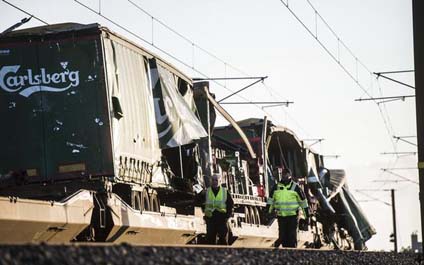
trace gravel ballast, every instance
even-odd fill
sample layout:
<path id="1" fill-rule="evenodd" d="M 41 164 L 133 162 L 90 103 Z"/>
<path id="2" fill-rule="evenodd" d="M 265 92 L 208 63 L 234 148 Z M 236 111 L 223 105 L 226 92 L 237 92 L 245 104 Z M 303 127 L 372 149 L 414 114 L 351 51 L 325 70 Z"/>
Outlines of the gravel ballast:
<path id="1" fill-rule="evenodd" d="M 304 250 L 282 249 L 250 249 L 193 247 L 153 247 L 124 245 L 50 245 L 43 244 L 39 245 L 6 245 L 0 246 L 0 264 L 82 264 L 86 265 L 117 264 L 213 264 L 241 264 L 245 265 L 254 264 L 350 264 L 383 264 L 387 265 L 410 264 L 423 264 L 422 255 L 411 253 L 373 252 Z"/>

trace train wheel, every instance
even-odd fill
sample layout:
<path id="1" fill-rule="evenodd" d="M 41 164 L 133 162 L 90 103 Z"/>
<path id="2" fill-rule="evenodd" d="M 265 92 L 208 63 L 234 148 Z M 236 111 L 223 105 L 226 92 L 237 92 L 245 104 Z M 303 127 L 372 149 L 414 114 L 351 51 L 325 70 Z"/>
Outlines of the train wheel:
<path id="1" fill-rule="evenodd" d="M 132 205 L 131 205 L 135 210 L 139 210 L 140 212 L 141 208 L 141 196 L 139 191 L 132 191 L 131 202 Z"/>
<path id="2" fill-rule="evenodd" d="M 330 231 L 329 235 L 330 239 L 330 245 L 331 245 L 333 249 L 339 250 L 342 249 L 342 243 L 339 232 L 337 225 L 338 224 L 333 224 L 333 226 Z"/>
<path id="3" fill-rule="evenodd" d="M 259 213 L 259 209 L 256 207 L 254 207 L 255 218 L 256 220 L 256 224 L 260 225 L 261 223 L 260 215 Z"/>
<path id="4" fill-rule="evenodd" d="M 251 220 L 249 208 L 246 206 L 244 207 L 245 217 L 245 223 L 251 223 Z"/>
<path id="5" fill-rule="evenodd" d="M 250 206 L 249 208 L 251 221 L 252 224 L 257 224 L 256 221 L 257 221 L 256 218 L 255 214 L 254 207 Z"/>
<path id="6" fill-rule="evenodd" d="M 152 193 L 150 196 L 150 202 L 151 210 L 154 212 L 160 212 L 160 208 L 159 199 L 156 193 Z"/>
<path id="7" fill-rule="evenodd" d="M 141 201 L 142 203 L 141 202 L 142 209 L 140 210 L 145 211 L 151 211 L 150 201 L 148 193 L 146 189 L 144 189 L 141 196 Z"/>

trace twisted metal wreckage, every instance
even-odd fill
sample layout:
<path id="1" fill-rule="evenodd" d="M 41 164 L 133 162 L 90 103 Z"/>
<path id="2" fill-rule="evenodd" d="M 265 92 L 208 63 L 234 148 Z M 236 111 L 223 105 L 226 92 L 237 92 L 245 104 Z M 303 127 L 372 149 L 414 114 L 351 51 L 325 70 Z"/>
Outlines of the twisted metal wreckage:
<path id="1" fill-rule="evenodd" d="M 375 232 L 348 189 L 344 170 L 325 170 L 322 157 L 297 138 L 291 130 L 274 124 L 266 119 L 249 119 L 237 122 L 216 102 L 207 82 L 194 82 L 167 62 L 124 38 L 97 24 L 86 25 L 67 23 L 8 32 L 0 37 L 0 115 L 2 122 L 8 126 L 1 130 L 0 145 L 0 210 L 0 242 L 57 242 L 88 241 L 145 244 L 202 244 L 205 232 L 202 209 L 194 203 L 197 193 L 209 185 L 208 177 L 214 172 L 221 172 L 234 198 L 235 212 L 230 221 L 232 246 L 272 246 L 278 235 L 277 221 L 266 216 L 266 201 L 282 168 L 289 168 L 306 193 L 313 215 L 309 231 L 299 231 L 299 247 L 310 248 L 365 249 L 365 243 Z M 230 125 L 214 128 L 216 110 L 229 121 Z"/>

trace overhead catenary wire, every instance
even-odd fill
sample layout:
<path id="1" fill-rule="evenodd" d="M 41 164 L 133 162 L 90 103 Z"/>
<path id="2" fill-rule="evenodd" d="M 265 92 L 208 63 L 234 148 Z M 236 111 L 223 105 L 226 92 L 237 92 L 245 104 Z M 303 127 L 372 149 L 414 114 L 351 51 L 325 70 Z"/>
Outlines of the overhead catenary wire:
<path id="1" fill-rule="evenodd" d="M 187 42 L 201 50 L 216 59 L 225 64 L 225 67 L 229 67 L 240 72 L 244 72 L 230 63 L 228 63 L 209 51 L 199 46 L 193 41 L 181 34 L 177 31 L 170 27 L 162 21 L 152 16 L 149 12 L 145 12 L 152 18 L 152 20 L 159 23 L 168 29 L 171 30 L 180 37 L 185 38 Z M 157 46 L 153 46 L 157 49 L 173 59 L 181 63 L 187 67 L 193 67 L 193 66 L 181 60 Z M 93 9 L 92 11 L 111 23 L 113 24 L 114 21 L 110 19 L 102 13 L 101 6 L 101 0 L 99 0 L 98 10 L 97 11 Z M 270 87 L 265 84 L 263 84 L 266 89 L 272 94 L 277 94 L 279 92 Z M 296 122 L 296 126 L 305 132 L 309 135 L 304 128 L 300 125 L 298 121 L 296 120 L 290 115 L 290 119 Z M 269 112 L 264 111 L 260 106 L 254 106 L 259 109 L 265 113 L 269 116 L 272 117 Z M 249 103 L 249 99 L 240 95 L 238 96 Z M 318 17 L 327 23 L 318 12 Z M 289 115 L 284 108 L 280 108 L 286 113 L 288 117 Z M 149 41 L 143 38 L 147 44 L 151 45 Z M 134 5 L 134 1 L 128 0 L 128 2 Z M 218 85 L 227 89 L 225 85 L 219 84 Z M 202 76 L 206 76 L 206 74 L 199 71 Z M 344 42 L 340 41 L 341 45 L 346 46 Z M 358 60 L 358 64 L 362 65 L 362 61 Z M 352 50 L 346 49 L 350 52 Z M 49 24 L 46 21 L 45 24 Z M 77 2 L 81 2 L 76 0 L 75 0 Z M 7 0 L 3 2 L 8 2 Z M 119 26 L 115 24 L 115 26 Z M 136 6 L 140 7 L 139 5 Z M 140 36 L 136 37 L 139 38 Z"/>
<path id="2" fill-rule="evenodd" d="M 388 206 L 391 206 L 391 203 L 389 203 L 373 196 L 368 194 L 365 192 L 359 189 L 355 190 L 355 191 L 371 199 L 382 203 Z"/>
<path id="3" fill-rule="evenodd" d="M 135 7 L 142 12 L 152 18 L 152 20 L 156 21 L 167 29 L 169 30 L 190 44 L 211 57 L 224 64 L 226 73 L 227 69 L 228 66 L 237 72 L 251 78 L 255 79 L 258 77 L 253 77 L 244 71 L 222 59 L 213 53 L 195 43 L 195 42 L 184 35 L 180 33 L 162 21 L 158 19 L 149 12 L 131 0 L 126 0 L 129 2 Z M 274 89 L 264 84 L 264 87 L 275 91 Z M 211 80 L 213 79 L 208 79 Z"/>
<path id="4" fill-rule="evenodd" d="M 103 19 L 134 37 L 138 39 L 144 43 L 153 47 L 167 56 L 186 67 L 191 69 L 196 72 L 200 75 L 206 78 L 209 78 L 208 75 L 199 70 L 163 49 L 154 44 L 152 38 L 152 42 L 151 42 L 110 18 L 105 15 L 101 13 L 101 0 L 99 0 L 98 11 L 92 8 L 78 0 L 72 0 L 76 3 L 85 8 L 96 15 L 100 16 Z M 39 21 L 46 25 L 50 25 L 49 23 L 35 15 L 5 0 L 1 0 L 10 6 L 24 13 L 33 17 Z M 210 56 L 224 63 L 235 70 L 244 75 L 248 75 L 247 74 L 234 66 L 224 61 L 212 53 L 204 49 L 199 46 L 195 46 Z M 241 95 L 236 95 L 240 98 L 250 103 L 258 109 L 274 120 L 278 120 L 270 113 L 262 109 L 260 105 L 253 103 L 252 101 Z M 230 92 L 235 92 L 224 85 L 216 81 L 211 81 L 221 87 L 222 87 Z M 166 24 L 152 16 L 152 21 L 157 21 L 164 25 Z M 165 26 L 171 30 L 171 27 Z M 178 33 L 178 36 L 184 36 Z M 151 13 L 146 12 L 147 15 Z M 174 31 L 177 33 L 177 31 L 173 30 Z M 153 31 L 152 36 L 153 38 Z"/>
<path id="5" fill-rule="evenodd" d="M 391 136 L 395 134 L 394 131 L 387 109 L 385 104 L 383 104 L 383 108 L 381 107 L 382 106 L 375 101 L 377 104 L 376 104 L 379 110 L 385 126 L 387 132 L 394 151 L 395 152 L 397 152 L 398 151 L 397 146 L 395 142 Z M 379 82 L 377 82 L 380 94 L 382 94 L 382 92 L 381 87 Z M 384 114 L 383 112 L 384 110 Z"/>
<path id="6" fill-rule="evenodd" d="M 402 180 L 410 182 L 418 185 L 419 184 L 418 182 L 411 179 L 403 176 L 394 172 L 390 171 L 392 170 L 384 169 L 380 169 L 392 175 L 402 179 Z"/>
<path id="7" fill-rule="evenodd" d="M 99 12 L 98 12 L 77 0 L 73 0 L 87 9 L 103 18 L 117 26 L 128 33 L 140 39 L 147 44 L 152 46 L 183 65 L 188 68 L 190 68 L 204 77 L 209 78 L 206 74 L 197 69 L 192 65 L 192 66 L 173 55 L 162 49 L 153 43 L 153 38 L 151 43 L 147 41 L 147 40 L 132 32 L 107 17 Z M 152 21 L 156 21 L 162 25 L 166 28 L 193 45 L 210 56 L 230 67 L 236 71 L 244 75 L 251 76 L 234 66 L 221 59 L 217 56 L 196 44 L 192 41 L 160 20 L 156 18 L 151 14 L 144 9 L 137 5 L 132 1 L 128 0 L 131 4 L 137 6 L 137 9 L 148 15 L 152 18 Z M 269 116 L 276 120 L 270 113 L 262 109 L 259 105 L 255 104 L 244 96 L 238 94 L 237 96 L 250 103 L 257 108 Z M 224 85 L 214 80 L 211 81 L 229 91 L 234 93 L 235 92 Z"/>
<path id="8" fill-rule="evenodd" d="M 191 66 L 187 63 L 166 51 L 154 44 L 152 38 L 152 43 L 135 33 L 129 30 L 125 27 L 107 17 L 99 12 L 97 12 L 93 9 L 77 0 L 74 1 L 92 12 L 97 15 L 105 19 L 116 26 L 128 33 L 139 39 L 145 43 L 152 46 L 171 58 L 175 60 L 185 66 L 192 69 L 199 74 L 206 78 L 210 78 L 206 74 L 202 72 L 193 66 Z M 270 113 L 263 110 L 259 105 L 254 103 L 241 95 L 236 95 L 246 101 L 251 103 L 257 108 L 262 111 L 269 116 L 272 117 Z M 168 26 L 164 23 L 160 21 L 161 25 L 166 25 L 166 28 L 170 30 L 186 40 L 190 42 L 190 40 Z M 211 81 L 216 84 L 233 93 L 234 91 L 214 80 Z M 216 56 L 202 48 L 201 49 L 202 51 L 206 51 L 207 54 L 223 62 L 224 62 Z M 247 76 L 247 74 L 227 63 L 225 64 L 229 66 Z M 143 12 L 151 16 L 153 20 L 160 22 L 155 18 L 149 13 L 143 9 Z M 200 47 L 196 45 L 196 47 Z M 132 1 L 129 2 L 133 3 Z"/>
<path id="9" fill-rule="evenodd" d="M 358 76 L 358 66 L 360 66 L 366 71 L 372 81 L 373 73 L 353 52 L 345 43 L 321 15 L 318 11 L 312 4 L 309 0 L 304 0 L 309 4 L 310 8 L 314 11 L 315 21 L 315 29 L 310 28 L 296 13 L 290 5 L 288 0 L 279 0 L 303 27 L 318 43 L 325 51 L 339 66 L 356 84 L 368 97 L 372 99 L 371 93 L 361 81 Z M 329 48 L 323 43 L 318 35 L 318 19 L 323 22 L 324 25 L 331 33 L 337 40 L 337 54 L 331 52 Z M 355 61 L 355 65 L 356 73 L 350 72 L 340 59 L 340 47 L 344 47 Z M 384 105 L 384 111 L 381 107 L 380 104 L 388 102 L 378 102 L 375 100 L 373 100 L 376 104 L 378 108 L 389 136 L 393 135 L 392 125 L 387 110 Z M 396 151 L 396 146 L 393 140 L 394 139 L 390 139 L 394 150 Z M 409 72 L 409 70 L 401 72 Z M 380 92 L 381 94 L 381 87 Z"/>
<path id="10" fill-rule="evenodd" d="M 361 84 L 355 76 L 356 74 L 352 73 L 341 63 L 340 58 L 336 58 L 336 57 L 319 38 L 317 34 L 316 36 L 312 31 L 303 21 L 292 9 L 289 5 L 288 0 L 280 0 L 280 1 L 306 30 L 318 43 L 327 53 L 341 68 L 358 86 L 365 93 L 370 97 L 372 97 L 368 90 Z M 322 21 L 337 39 L 338 43 L 342 44 L 350 54 L 354 57 L 356 62 L 362 65 L 367 71 L 372 76 L 372 72 L 355 56 L 351 50 L 340 38 L 320 14 L 315 7 L 311 4 L 309 0 L 306 0 L 311 7 L 315 13 Z"/>
<path id="11" fill-rule="evenodd" d="M 237 72 L 249 77 L 252 77 L 244 71 L 222 59 L 213 53 L 203 48 L 197 44 L 192 40 L 185 36 L 155 17 L 149 12 L 133 1 L 132 0 L 128 0 L 132 5 L 145 14 L 151 17 L 152 21 L 156 21 L 163 26 L 184 40 L 189 43 L 194 47 L 198 48 L 201 51 L 224 64 L 225 74 L 227 71 L 227 67 L 231 68 Z M 280 95 L 277 90 L 269 86 L 264 82 L 261 83 L 272 94 L 276 94 L 279 98 L 286 99 Z M 270 116 L 269 114 L 262 109 L 263 112 Z M 222 85 L 219 86 L 226 87 L 226 84 Z M 275 91 L 273 93 L 270 91 Z M 239 97 L 244 98 L 240 96 L 240 94 Z M 260 107 L 256 106 L 258 108 Z M 285 112 L 287 111 L 283 110 Z M 152 33 L 153 35 L 153 30 Z M 152 42 L 153 44 L 153 39 Z"/>

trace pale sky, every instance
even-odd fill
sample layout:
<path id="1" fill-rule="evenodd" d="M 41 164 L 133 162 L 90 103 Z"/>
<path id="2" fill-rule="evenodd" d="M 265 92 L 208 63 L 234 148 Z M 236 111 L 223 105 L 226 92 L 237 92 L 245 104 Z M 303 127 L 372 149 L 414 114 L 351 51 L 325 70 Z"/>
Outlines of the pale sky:
<path id="1" fill-rule="evenodd" d="M 380 155 L 384 152 L 416 151 L 416 147 L 401 141 L 392 141 L 392 136 L 416 136 L 415 98 L 380 104 L 384 120 L 377 105 L 371 101 L 355 102 L 354 99 L 368 97 L 342 70 L 309 34 L 279 0 L 254 1 L 250 0 L 213 0 L 147 1 L 101 0 L 100 5 L 102 14 L 139 35 L 149 43 L 153 42 L 158 47 L 210 77 L 269 76 L 265 81 L 266 86 L 256 85 L 240 93 L 245 99 L 257 101 L 295 101 L 288 107 L 267 108 L 267 115 L 259 107 L 223 105 L 237 119 L 268 116 L 274 123 L 291 128 L 301 139 L 312 138 L 325 138 L 323 142 L 314 146 L 317 151 L 325 155 L 341 155 L 338 159 L 327 158 L 325 162 L 328 168 L 345 168 L 351 189 L 396 189 L 396 196 L 399 248 L 410 246 L 410 234 L 417 230 L 421 239 L 418 185 L 410 182 L 386 183 L 375 181 L 400 179 L 392 175 L 381 172 L 381 168 L 393 168 L 416 167 L 417 156 L 406 156 Z M 357 58 L 373 72 L 413 70 L 412 8 L 411 1 L 387 0 L 355 1 L 351 0 L 312 0 L 312 4 Z M 47 0 L 41 1 L 10 0 L 9 2 L 51 24 L 65 22 L 92 23 L 97 22 L 133 40 L 139 44 L 167 59 L 163 53 L 98 16 L 72 0 L 58 1 Z M 391 207 L 377 201 L 360 203 L 378 233 L 367 244 L 370 250 L 393 249 L 393 244 L 389 242 L 389 235 L 392 231 Z M 414 94 L 414 90 L 391 82 L 366 76 L 366 87 L 374 97 Z M 345 49 L 338 46 L 336 40 L 318 19 L 318 38 L 333 52 L 337 53 L 347 68 L 355 72 L 356 66 L 355 62 Z M 289 6 L 315 33 L 315 14 L 305 0 L 289 0 Z M 0 32 L 27 16 L 4 2 L 0 2 L 2 13 L 0 20 Z M 170 58 L 168 59 L 190 77 L 199 77 L 200 74 Z M 398 174 L 418 182 L 418 170 L 395 170 Z M 217 84 L 211 84 L 211 90 L 220 98 L 232 93 Z M 367 192 L 368 194 L 390 203 L 390 191 Z M 226 86 L 235 92 L 250 82 L 227 81 Z M 414 85 L 413 73 L 389 76 Z M 80 1 L 98 12 L 99 0 Z M 190 40 L 184 40 L 156 21 L 161 21 Z M 144 9 L 156 18 L 152 27 L 152 18 L 141 11 L 134 4 Z M 25 27 L 43 25 L 34 18 Z M 359 201 L 369 199 L 358 193 L 354 193 Z M 245 101 L 236 96 L 227 101 Z M 203 49 L 215 55 L 218 59 L 206 54 Z M 234 70 L 231 66 L 241 69 L 243 73 Z M 416 138 L 407 138 L 412 142 L 416 143 Z M 364 77 L 363 72 L 359 72 L 360 78 Z"/>

